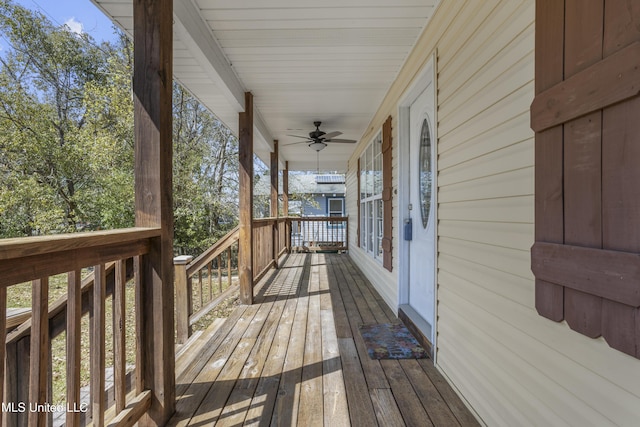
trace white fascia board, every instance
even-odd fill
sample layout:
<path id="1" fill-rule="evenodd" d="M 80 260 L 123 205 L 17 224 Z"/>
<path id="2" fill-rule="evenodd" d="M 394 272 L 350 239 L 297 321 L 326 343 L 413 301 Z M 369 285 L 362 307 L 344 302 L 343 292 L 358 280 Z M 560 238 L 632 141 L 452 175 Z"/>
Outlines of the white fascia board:
<path id="1" fill-rule="evenodd" d="M 237 112 L 244 111 L 244 98 L 245 88 L 236 75 L 230 65 L 220 46 L 211 33 L 191 1 L 174 1 L 174 28 L 180 38 L 188 47 L 190 52 L 207 73 Z"/>
<path id="2" fill-rule="evenodd" d="M 188 47 L 190 52 L 215 83 L 217 87 L 228 100 L 232 108 L 238 113 L 244 111 L 244 98 L 246 90 L 244 86 L 233 70 L 219 44 L 201 17 L 192 2 L 180 0 L 174 2 L 174 28 L 180 38 Z M 255 127 L 262 137 L 273 150 L 273 138 L 257 109 L 254 104 L 254 123 Z"/>

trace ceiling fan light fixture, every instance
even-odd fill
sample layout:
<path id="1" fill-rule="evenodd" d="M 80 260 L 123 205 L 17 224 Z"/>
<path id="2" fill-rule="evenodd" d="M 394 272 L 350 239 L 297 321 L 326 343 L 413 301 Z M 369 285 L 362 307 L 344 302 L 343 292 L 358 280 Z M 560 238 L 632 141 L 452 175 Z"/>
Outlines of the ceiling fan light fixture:
<path id="1" fill-rule="evenodd" d="M 327 145 L 326 143 L 320 141 L 316 141 L 309 144 L 309 147 L 318 152 L 324 149 Z"/>

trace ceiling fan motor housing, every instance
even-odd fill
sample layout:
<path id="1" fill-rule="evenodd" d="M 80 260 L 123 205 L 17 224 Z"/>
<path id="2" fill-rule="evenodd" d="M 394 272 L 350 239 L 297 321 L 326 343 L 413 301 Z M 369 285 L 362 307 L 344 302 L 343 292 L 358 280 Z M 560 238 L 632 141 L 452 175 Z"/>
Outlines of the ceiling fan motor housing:
<path id="1" fill-rule="evenodd" d="M 321 124 L 321 121 L 315 121 L 314 124 L 316 127 L 317 128 L 313 131 L 309 133 L 310 138 L 315 140 L 320 139 L 326 133 L 318 129 Z"/>

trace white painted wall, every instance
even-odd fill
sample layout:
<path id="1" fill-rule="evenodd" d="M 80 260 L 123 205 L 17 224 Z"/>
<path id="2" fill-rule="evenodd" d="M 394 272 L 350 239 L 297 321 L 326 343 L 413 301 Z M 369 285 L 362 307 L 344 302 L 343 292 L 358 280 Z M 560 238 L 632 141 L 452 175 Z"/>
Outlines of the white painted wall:
<path id="1" fill-rule="evenodd" d="M 397 104 L 431 54 L 437 51 L 439 221 L 437 367 L 484 423 L 491 426 L 562 425 L 588 426 L 633 425 L 640 423 L 640 361 L 610 348 L 602 339 L 590 339 L 570 330 L 565 323 L 556 323 L 538 316 L 534 307 L 534 280 L 530 268 L 530 248 L 534 240 L 534 139 L 529 124 L 529 107 L 534 95 L 534 1 L 495 0 L 487 1 L 444 1 L 439 7 L 373 119 L 362 143 L 379 130 L 388 115 L 393 115 L 394 144 L 397 140 Z M 399 241 L 397 203 L 394 203 L 394 273 L 389 273 L 356 248 L 357 211 L 356 174 L 360 146 L 350 161 L 347 183 L 351 232 L 350 253 L 387 302 L 396 310 L 398 274 L 397 249 Z M 397 160 L 397 146 L 392 157 Z M 397 187 L 397 173 L 392 180 Z"/>

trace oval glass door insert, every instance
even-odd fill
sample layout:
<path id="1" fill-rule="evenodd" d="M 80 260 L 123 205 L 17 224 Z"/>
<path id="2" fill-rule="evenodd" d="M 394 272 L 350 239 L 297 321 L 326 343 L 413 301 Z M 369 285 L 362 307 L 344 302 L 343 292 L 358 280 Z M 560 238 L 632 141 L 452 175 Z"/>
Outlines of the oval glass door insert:
<path id="1" fill-rule="evenodd" d="M 419 185 L 422 225 L 426 229 L 429 219 L 431 203 L 432 185 L 432 176 L 431 141 L 429 124 L 425 117 L 422 126 L 420 140 L 419 169 Z"/>

